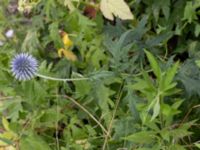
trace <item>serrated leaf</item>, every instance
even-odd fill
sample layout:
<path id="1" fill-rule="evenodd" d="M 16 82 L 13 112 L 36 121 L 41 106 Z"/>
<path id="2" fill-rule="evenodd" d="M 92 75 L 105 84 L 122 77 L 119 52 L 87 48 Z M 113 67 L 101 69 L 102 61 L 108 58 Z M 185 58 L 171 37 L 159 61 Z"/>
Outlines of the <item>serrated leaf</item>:
<path id="1" fill-rule="evenodd" d="M 111 105 L 110 105 L 112 102 L 110 98 L 110 96 L 114 94 L 115 92 L 109 88 L 104 85 L 101 81 L 97 81 L 96 83 L 93 83 L 93 89 L 99 89 L 93 91 L 95 98 L 96 99 L 99 106 L 102 112 L 103 119 L 104 119 L 107 126 L 109 125 L 111 117 L 112 117 L 112 114 L 110 109 Z"/>
<path id="2" fill-rule="evenodd" d="M 36 150 L 51 150 L 51 149 L 47 143 L 39 136 L 35 135 L 30 135 L 21 139 L 20 140 L 20 145 L 19 143 L 20 150 L 29 150 L 27 149 Z"/>
<path id="3" fill-rule="evenodd" d="M 161 10 L 164 15 L 167 21 L 168 17 L 169 19 L 170 11 L 170 0 L 162 0 L 158 1 L 154 0 L 154 2 L 152 4 L 152 8 L 153 14 L 156 20 L 157 21 L 158 21 L 160 13 L 162 12 L 160 12 Z"/>
<path id="4" fill-rule="evenodd" d="M 130 10 L 129 6 L 123 1 L 125 0 L 101 0 L 100 7 L 101 10 L 103 14 L 106 18 L 110 20 L 114 20 L 114 16 L 118 17 L 123 20 L 134 19 L 134 17 Z"/>
<path id="5" fill-rule="evenodd" d="M 155 136 L 155 132 L 151 131 L 140 131 L 142 132 L 138 132 L 128 136 L 123 139 L 137 143 L 143 144 L 147 143 L 146 144 L 153 142 L 155 137 L 154 134 Z"/>
<path id="6" fill-rule="evenodd" d="M 196 147 L 200 149 L 200 143 L 194 143 Z"/>
<path id="7" fill-rule="evenodd" d="M 156 100 L 156 102 L 153 108 L 153 115 L 151 119 L 151 122 L 153 120 L 159 115 L 160 111 L 160 101 L 158 97 Z"/>
<path id="8" fill-rule="evenodd" d="M 148 82 L 145 80 L 139 79 L 141 78 L 136 78 L 135 81 L 137 83 L 129 85 L 128 86 L 128 87 L 134 90 L 140 90 L 141 92 L 145 90 L 144 89 L 148 88 L 149 86 L 148 87 Z"/>
<path id="9" fill-rule="evenodd" d="M 57 22 L 55 22 L 49 25 L 49 27 L 50 37 L 54 43 L 56 48 L 59 48 L 63 46 L 62 40 L 59 34 L 59 23 Z"/>
<path id="10" fill-rule="evenodd" d="M 191 1 L 187 2 L 187 3 L 185 7 L 184 13 L 184 17 L 183 20 L 187 20 L 189 24 L 190 23 L 192 22 L 192 21 L 197 19 L 197 18 L 195 10 L 197 6 L 195 5 L 196 4 Z"/>
<path id="11" fill-rule="evenodd" d="M 168 33 L 161 34 L 157 36 L 156 36 L 151 39 L 147 41 L 146 40 L 146 44 L 149 46 L 147 47 L 153 47 L 158 45 L 162 43 L 160 42 L 166 41 L 174 34 L 171 32 L 166 32 Z"/>
<path id="12" fill-rule="evenodd" d="M 21 46 L 22 51 L 27 52 L 27 51 L 29 52 L 33 52 L 40 47 L 40 43 L 38 37 L 38 35 L 39 33 L 33 29 L 30 29 L 27 33 L 25 38 L 22 44 L 22 48 Z"/>
<path id="13" fill-rule="evenodd" d="M 170 145 L 169 148 L 171 150 L 186 150 L 184 147 L 184 146 L 176 144 L 172 145 Z"/>
<path id="14" fill-rule="evenodd" d="M 82 81 L 74 82 L 75 87 L 76 91 L 76 95 L 79 97 L 83 97 L 87 95 L 90 91 L 91 90 L 91 86 L 90 82 L 84 80 Z"/>
<path id="15" fill-rule="evenodd" d="M 75 6 L 73 4 L 71 0 L 64 0 L 64 6 L 67 6 L 69 8 L 70 12 L 74 11 L 75 10 Z"/>
<path id="16" fill-rule="evenodd" d="M 147 72 L 146 73 L 143 69 L 142 71 L 142 74 L 146 83 L 147 83 L 149 87 L 152 91 L 155 90 L 157 89 L 155 88 L 153 83 L 151 79 L 148 75 Z"/>
<path id="17" fill-rule="evenodd" d="M 141 122 L 141 120 L 138 109 L 136 107 L 136 99 L 138 99 L 138 96 L 137 98 L 134 94 L 133 96 L 132 90 L 128 90 L 127 96 L 123 99 L 128 101 L 128 105 L 133 118 L 135 122 Z"/>
<path id="18" fill-rule="evenodd" d="M 194 60 L 189 59 L 183 63 L 180 68 L 177 77 L 178 80 L 181 81 L 184 86 L 188 96 L 190 97 L 191 95 L 196 94 L 200 95 L 200 80 L 198 76 L 200 72 L 199 69 L 199 67 L 195 64 Z"/>
<path id="19" fill-rule="evenodd" d="M 159 65 L 158 64 L 158 63 L 154 57 L 151 53 L 145 50 L 145 52 L 150 63 L 151 68 L 152 68 L 154 73 L 158 79 L 159 81 L 161 78 L 161 70 Z"/>
<path id="20" fill-rule="evenodd" d="M 164 87 L 167 87 L 172 81 L 174 77 L 177 72 L 178 66 L 179 66 L 179 62 L 176 62 L 175 65 L 172 65 L 174 66 L 169 69 L 168 70 L 166 73 L 164 84 Z"/>
<path id="21" fill-rule="evenodd" d="M 177 100 L 171 107 L 175 109 L 178 109 L 183 102 L 183 100 L 181 99 L 177 99 Z"/>

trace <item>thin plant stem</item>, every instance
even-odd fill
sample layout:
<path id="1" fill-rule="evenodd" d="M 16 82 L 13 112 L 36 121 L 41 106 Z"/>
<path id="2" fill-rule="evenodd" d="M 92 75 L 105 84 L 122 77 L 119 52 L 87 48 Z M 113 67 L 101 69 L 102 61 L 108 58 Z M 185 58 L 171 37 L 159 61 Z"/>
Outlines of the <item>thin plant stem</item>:
<path id="1" fill-rule="evenodd" d="M 19 98 L 19 96 L 14 96 L 16 97 L 12 96 L 7 96 L 9 97 L 0 97 L 0 101 L 11 100 L 9 99 Z"/>
<path id="2" fill-rule="evenodd" d="M 85 80 L 89 80 L 89 78 L 83 78 L 85 77 L 81 78 L 69 78 L 63 79 L 65 78 L 59 78 L 51 77 L 43 75 L 37 73 L 36 76 L 49 80 L 60 81 L 64 81 L 62 82 L 69 81 L 76 81 Z"/>
<path id="3" fill-rule="evenodd" d="M 59 133 L 58 128 L 58 116 L 59 118 L 58 114 L 59 116 L 58 103 L 58 96 L 56 99 L 56 120 L 55 124 L 56 134 L 56 142 L 57 150 L 61 149 L 60 148 L 58 134 L 59 134 L 58 131 Z M 58 91 L 55 92 L 58 93 Z"/>
<path id="4" fill-rule="evenodd" d="M 142 73 L 133 74 L 121 73 L 122 76 L 126 76 L 137 77 L 143 75 Z M 151 69 L 144 71 L 148 73 L 154 71 Z"/>
<path id="5" fill-rule="evenodd" d="M 112 136 L 109 135 L 111 134 L 113 122 L 116 114 L 119 103 L 122 95 L 123 82 L 120 88 L 119 91 L 119 92 L 116 103 L 115 108 L 113 112 L 113 114 L 110 122 L 108 128 L 108 133 L 106 134 L 103 146 L 102 150 L 105 150 L 106 149 L 107 141 L 108 143 L 108 138 Z"/>
<path id="6" fill-rule="evenodd" d="M 179 127 L 185 122 L 189 115 L 192 111 L 193 109 L 198 108 L 200 107 L 200 104 L 199 104 L 197 105 L 196 105 L 189 109 L 189 110 L 179 125 Z"/>
<path id="7" fill-rule="evenodd" d="M 106 134 L 107 136 L 108 132 L 105 128 L 92 114 L 84 107 L 76 101 L 76 100 L 69 96 L 65 95 L 56 95 L 58 98 L 58 96 L 63 97 L 68 99 L 80 108 L 86 113 L 91 117 L 89 118 L 92 118 L 101 128 L 104 133 L 105 134 Z"/>

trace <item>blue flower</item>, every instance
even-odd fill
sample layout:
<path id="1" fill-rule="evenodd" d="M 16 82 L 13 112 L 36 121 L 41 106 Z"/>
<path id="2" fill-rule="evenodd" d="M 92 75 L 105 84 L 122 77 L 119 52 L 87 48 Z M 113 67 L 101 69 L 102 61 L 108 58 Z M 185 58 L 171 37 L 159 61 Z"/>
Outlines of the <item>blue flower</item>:
<path id="1" fill-rule="evenodd" d="M 28 80 L 34 77 L 35 76 L 38 69 L 38 63 L 37 61 L 33 56 L 26 53 L 22 53 L 17 55 L 13 58 L 13 59 L 11 63 L 11 70 L 14 77 L 19 80 Z"/>

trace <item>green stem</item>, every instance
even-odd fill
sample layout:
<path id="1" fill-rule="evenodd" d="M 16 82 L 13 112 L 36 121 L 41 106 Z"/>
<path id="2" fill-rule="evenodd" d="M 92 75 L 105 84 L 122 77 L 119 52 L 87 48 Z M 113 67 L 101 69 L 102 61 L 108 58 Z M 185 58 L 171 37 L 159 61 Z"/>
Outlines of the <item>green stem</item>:
<path id="1" fill-rule="evenodd" d="M 56 78 L 43 75 L 37 73 L 36 76 L 49 80 L 60 81 L 64 81 L 62 82 L 69 81 L 76 81 L 85 80 L 89 80 L 89 78 Z"/>
<path id="2" fill-rule="evenodd" d="M 105 135 L 109 135 L 109 133 L 108 132 L 100 122 L 100 121 L 97 120 L 88 110 L 74 99 L 72 97 L 65 95 L 53 95 L 53 96 L 66 98 L 72 102 L 85 112 L 87 114 L 91 117 L 91 120 L 92 118 L 94 122 L 95 121 L 101 128 Z"/>

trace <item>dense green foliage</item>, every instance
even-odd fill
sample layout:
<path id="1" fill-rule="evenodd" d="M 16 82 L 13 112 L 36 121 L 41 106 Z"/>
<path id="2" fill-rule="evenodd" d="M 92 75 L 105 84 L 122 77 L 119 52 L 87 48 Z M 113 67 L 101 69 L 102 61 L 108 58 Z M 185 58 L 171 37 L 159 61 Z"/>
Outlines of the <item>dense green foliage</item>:
<path id="1" fill-rule="evenodd" d="M 12 150 L 94 150 L 102 149 L 107 150 L 177 150 L 196 149 L 200 148 L 200 108 L 200 45 L 199 41 L 200 33 L 200 0 L 126 0 L 134 16 L 133 20 L 123 20 L 115 16 L 115 20 L 109 20 L 105 18 L 99 8 L 100 0 L 17 0 L 0 0 L 0 108 L 1 120 L 0 147 Z M 62 78 L 71 78 L 86 77 L 90 80 L 62 82 L 45 79 L 38 77 L 28 81 L 17 81 L 12 75 L 10 68 L 10 62 L 15 55 L 22 52 L 32 54 L 39 62 L 39 73 L 48 76 Z M 70 36 L 66 45 L 63 41 L 63 33 Z M 13 34 L 7 35 L 12 30 Z M 63 56 L 59 57 L 61 51 Z"/>

